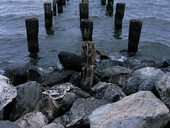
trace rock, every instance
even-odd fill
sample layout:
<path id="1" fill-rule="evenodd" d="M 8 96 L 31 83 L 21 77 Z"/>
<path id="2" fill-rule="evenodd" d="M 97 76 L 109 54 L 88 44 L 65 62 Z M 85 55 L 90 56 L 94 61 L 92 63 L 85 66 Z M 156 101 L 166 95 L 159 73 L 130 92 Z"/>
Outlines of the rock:
<path id="1" fill-rule="evenodd" d="M 162 74 L 163 76 L 163 72 L 159 69 L 157 69 L 153 67 L 147 67 L 145 68 L 139 69 L 135 71 L 132 75 L 123 86 L 124 90 L 127 94 L 131 94 L 141 90 L 143 91 L 147 91 L 145 90 L 151 91 L 155 93 L 156 93 L 156 90 L 155 83 L 159 77 L 161 77 Z"/>
<path id="2" fill-rule="evenodd" d="M 76 97 L 75 93 L 67 92 L 62 101 L 62 111 L 65 111 L 69 109 L 72 105 L 76 98 Z"/>
<path id="3" fill-rule="evenodd" d="M 126 96 L 120 87 L 115 85 L 111 83 L 101 82 L 98 83 L 91 89 L 94 94 L 95 92 L 95 96 L 97 99 L 101 99 L 106 100 L 110 102 L 115 102 L 121 99 Z"/>
<path id="4" fill-rule="evenodd" d="M 164 66 L 165 68 L 169 66 L 170 66 L 170 58 L 169 60 L 165 60 L 163 64 L 163 68 Z"/>
<path id="5" fill-rule="evenodd" d="M 50 121 L 54 119 L 58 114 L 59 112 L 60 104 L 58 102 L 51 98 L 47 96 L 42 98 L 41 97 L 41 101 L 40 99 L 36 105 L 35 110 L 39 111 L 45 115 L 47 117 L 48 121 Z"/>
<path id="6" fill-rule="evenodd" d="M 81 73 L 79 72 L 74 72 L 71 77 L 70 76 L 69 82 L 76 86 L 80 87 L 81 83 Z"/>
<path id="7" fill-rule="evenodd" d="M 156 88 L 159 94 L 162 101 L 166 104 L 169 109 L 170 109 L 170 72 L 169 73 L 165 73 L 165 74 L 161 76 L 163 77 L 160 77 L 156 84 Z"/>
<path id="8" fill-rule="evenodd" d="M 73 74 L 73 71 L 68 70 L 64 70 L 60 72 L 58 72 L 54 71 L 50 73 L 43 76 L 42 81 L 43 86 L 50 86 L 50 87 L 55 85 L 58 84 L 67 82 L 72 74 Z"/>
<path id="9" fill-rule="evenodd" d="M 62 52 L 59 53 L 58 57 L 61 63 L 65 69 L 73 70 L 77 71 L 81 71 L 81 64 L 82 60 L 81 56 L 75 55 L 77 54 L 62 51 Z"/>
<path id="10" fill-rule="evenodd" d="M 122 85 L 122 84 L 129 76 L 130 78 L 130 74 L 132 73 L 132 70 L 131 69 L 119 66 L 113 66 L 111 67 L 110 67 L 100 70 L 101 71 L 97 73 L 99 74 L 97 74 L 101 80 L 109 82 L 116 84 Z"/>
<path id="11" fill-rule="evenodd" d="M 62 124 L 58 123 L 51 123 L 47 125 L 42 127 L 43 128 L 64 128 L 64 126 Z"/>
<path id="12" fill-rule="evenodd" d="M 75 124 L 81 120 L 89 116 L 93 110 L 94 110 L 102 105 L 107 104 L 105 103 L 109 103 L 107 101 L 96 99 L 88 98 L 86 99 L 82 98 L 78 98 L 73 104 L 70 111 L 68 112 L 63 116 L 59 119 L 63 125 L 69 127 Z"/>
<path id="13" fill-rule="evenodd" d="M 126 97 L 119 101 L 111 104 L 109 104 L 102 106 L 94 111 L 92 113 L 89 117 L 90 123 L 90 128 L 162 128 L 167 124 L 170 119 L 170 115 L 169 110 L 159 99 L 157 99 L 153 93 L 149 91 L 141 91 L 139 92 Z"/>
<path id="14" fill-rule="evenodd" d="M 41 80 L 41 74 L 39 72 L 38 68 L 34 66 L 30 67 L 27 71 L 27 76 L 29 81 L 35 81 L 40 82 Z"/>
<path id="15" fill-rule="evenodd" d="M 10 83 L 8 78 L 2 75 L 0 75 L 0 111 L 9 103 L 13 100 L 13 97 L 14 99 L 17 95 L 17 91 L 16 88 L 12 85 Z"/>
<path id="16" fill-rule="evenodd" d="M 29 112 L 33 111 L 35 107 L 36 103 L 37 103 L 41 96 L 42 90 L 40 86 L 40 84 L 38 84 L 38 83 L 34 81 L 32 81 L 22 84 L 18 85 L 17 88 L 17 96 L 13 104 L 15 105 L 12 108 L 11 106 L 7 109 L 6 107 L 6 112 L 10 112 L 9 118 L 11 119 L 9 120 L 15 120 Z M 7 113 L 6 116 L 8 116 Z"/>
<path id="17" fill-rule="evenodd" d="M 0 121 L 0 128 L 22 128 L 20 126 L 13 122 L 7 121 Z"/>
<path id="18" fill-rule="evenodd" d="M 90 96 L 90 94 L 86 92 L 83 90 L 82 90 L 79 88 L 75 86 L 73 86 L 73 88 L 72 92 L 76 94 L 77 97 L 82 98 L 89 98 Z"/>
<path id="19" fill-rule="evenodd" d="M 0 110 L 0 120 L 4 119 L 3 118 L 3 114 L 4 110 L 2 110 L 4 109 Z"/>
<path id="20" fill-rule="evenodd" d="M 48 122 L 47 118 L 40 112 L 33 112 L 29 113 L 17 120 L 16 123 L 22 128 L 41 128 L 47 124 Z"/>
<path id="21" fill-rule="evenodd" d="M 26 82 L 27 82 L 27 69 L 28 69 L 30 65 L 28 64 L 14 64 L 16 65 L 11 65 L 7 67 L 6 67 L 4 75 L 8 77 L 13 85 L 15 86 L 21 84 L 22 84 Z"/>

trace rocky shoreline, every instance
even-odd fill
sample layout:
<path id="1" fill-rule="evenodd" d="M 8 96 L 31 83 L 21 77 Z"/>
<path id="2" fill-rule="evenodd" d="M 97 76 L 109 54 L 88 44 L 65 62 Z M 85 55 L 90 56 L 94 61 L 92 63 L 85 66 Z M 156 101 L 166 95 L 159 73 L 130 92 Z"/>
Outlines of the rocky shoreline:
<path id="1" fill-rule="evenodd" d="M 130 56 L 124 51 L 111 57 L 103 53 L 98 51 L 98 59 L 95 66 L 95 73 L 93 87 L 88 91 L 83 90 L 81 84 L 81 63 L 82 59 L 81 56 L 72 53 L 61 51 L 58 56 L 63 67 L 62 69 L 55 67 L 42 68 L 31 64 L 10 66 L 6 68 L 4 72 L 0 77 L 0 128 L 8 128 L 6 127 L 14 128 L 114 128 L 169 128 L 170 122 L 170 90 L 170 61 L 166 60 L 159 62 L 137 56 Z"/>

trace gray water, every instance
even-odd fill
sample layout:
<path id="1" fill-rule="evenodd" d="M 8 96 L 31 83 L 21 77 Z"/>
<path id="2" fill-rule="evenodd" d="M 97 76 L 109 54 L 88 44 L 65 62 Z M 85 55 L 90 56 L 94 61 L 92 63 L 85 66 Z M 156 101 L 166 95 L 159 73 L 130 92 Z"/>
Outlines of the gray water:
<path id="1" fill-rule="evenodd" d="M 40 51 L 38 55 L 38 59 L 37 63 L 42 66 L 50 66 L 55 65 L 59 63 L 57 56 L 59 52 L 63 50 L 80 54 L 82 41 L 79 25 L 79 2 L 82 0 L 70 0 L 64 8 L 64 13 L 53 18 L 53 29 L 56 33 L 53 35 L 47 35 L 44 25 L 43 3 L 51 0 L 1 0 L 0 3 L 0 70 L 10 64 L 24 63 L 28 62 L 32 60 L 29 56 L 27 48 L 27 44 L 25 26 L 25 18 L 36 17 L 39 19 L 39 41 Z M 93 39 L 96 44 L 97 49 L 104 51 L 114 56 L 114 53 L 127 48 L 128 39 L 129 23 L 129 19 L 140 19 L 143 21 L 143 25 L 138 54 L 145 56 L 162 59 L 170 59 L 170 0 L 115 0 L 115 3 L 120 2 L 125 2 L 126 4 L 125 17 L 124 15 L 122 34 L 122 39 L 114 39 L 114 17 L 109 17 L 105 15 L 105 7 L 100 5 L 100 0 L 89 0 L 90 12 L 90 19 L 92 19 L 94 23 L 94 30 Z"/>

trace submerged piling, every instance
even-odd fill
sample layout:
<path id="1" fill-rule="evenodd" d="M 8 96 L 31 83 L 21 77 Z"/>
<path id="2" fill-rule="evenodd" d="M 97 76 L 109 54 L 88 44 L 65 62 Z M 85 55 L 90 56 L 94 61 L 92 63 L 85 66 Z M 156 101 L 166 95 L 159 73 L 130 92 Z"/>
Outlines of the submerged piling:
<path id="1" fill-rule="evenodd" d="M 81 22 L 81 27 L 82 37 L 83 41 L 92 41 L 93 29 L 93 21 L 88 19 L 82 19 Z"/>
<path id="2" fill-rule="evenodd" d="M 81 83 L 83 90 L 88 90 L 86 91 L 90 90 L 91 86 L 92 88 L 94 77 L 94 69 L 96 54 L 96 49 L 94 43 L 90 41 L 85 41 L 84 43 L 83 41 L 82 50 L 82 66 L 81 79 Z"/>
<path id="3" fill-rule="evenodd" d="M 39 20 L 36 18 L 29 18 L 31 19 L 27 19 L 25 20 L 26 28 L 27 39 L 28 47 L 28 51 L 31 53 L 35 53 L 39 52 L 38 36 L 39 30 Z"/>
<path id="4" fill-rule="evenodd" d="M 45 22 L 45 28 L 47 29 L 51 29 L 52 25 L 52 19 L 53 15 L 52 17 L 51 3 L 44 3 L 44 8 Z"/>
<path id="5" fill-rule="evenodd" d="M 56 3 L 57 5 L 57 0 L 53 0 L 53 16 L 56 16 L 57 14 Z"/>
<path id="6" fill-rule="evenodd" d="M 61 0 L 57 0 L 58 11 L 59 15 L 61 13 L 63 13 L 63 1 Z"/>
<path id="7" fill-rule="evenodd" d="M 106 0 L 101 0 L 101 5 L 106 5 Z"/>
<path id="8" fill-rule="evenodd" d="M 110 16 L 113 16 L 113 7 L 114 1 L 112 0 L 108 0 L 108 2 L 106 8 L 106 14 Z"/>
<path id="9" fill-rule="evenodd" d="M 115 20 L 115 29 L 118 30 L 122 29 L 122 21 L 124 16 L 125 8 L 125 3 L 117 3 L 116 6 Z"/>
<path id="10" fill-rule="evenodd" d="M 141 20 L 133 19 L 131 20 L 130 21 L 129 33 L 128 42 L 128 52 L 131 53 L 136 53 L 138 50 L 138 46 L 140 38 L 141 31 L 142 27 L 142 21 Z"/>

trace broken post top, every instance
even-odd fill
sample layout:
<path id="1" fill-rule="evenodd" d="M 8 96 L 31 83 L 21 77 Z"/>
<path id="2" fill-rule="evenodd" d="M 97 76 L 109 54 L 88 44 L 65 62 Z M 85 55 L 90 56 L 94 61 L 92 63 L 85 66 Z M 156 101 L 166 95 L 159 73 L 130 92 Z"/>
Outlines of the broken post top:
<path id="1" fill-rule="evenodd" d="M 135 26 L 136 29 L 141 29 L 143 23 L 142 20 L 138 19 L 131 19 L 130 21 L 130 25 L 133 26 Z"/>
<path id="2" fill-rule="evenodd" d="M 51 13 L 51 3 L 47 2 L 45 4 L 44 2 L 44 7 L 45 13 Z"/>

